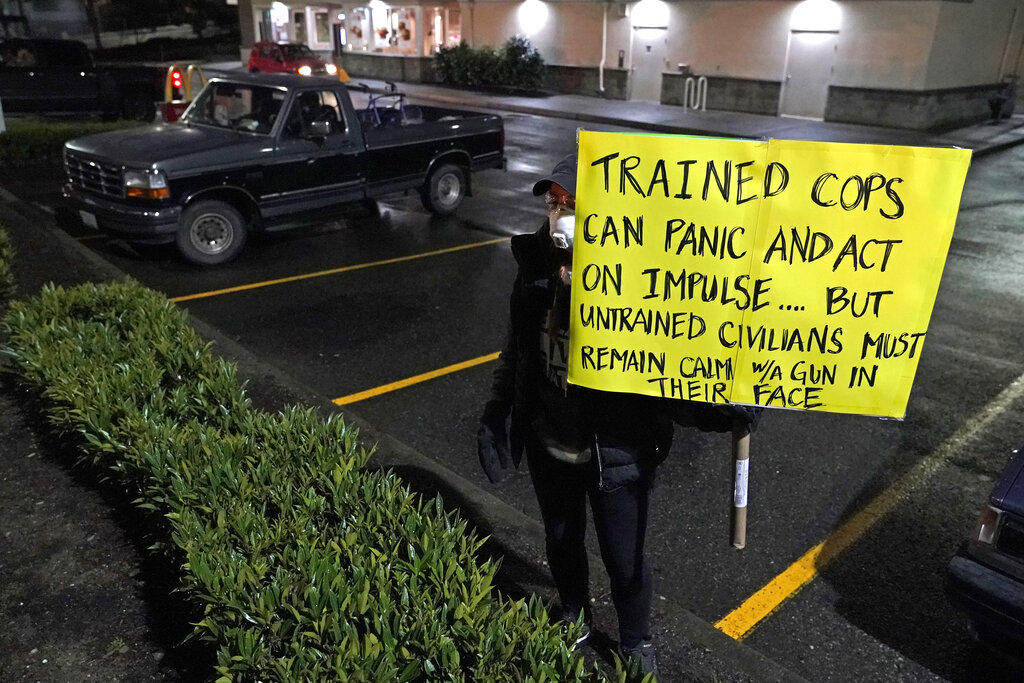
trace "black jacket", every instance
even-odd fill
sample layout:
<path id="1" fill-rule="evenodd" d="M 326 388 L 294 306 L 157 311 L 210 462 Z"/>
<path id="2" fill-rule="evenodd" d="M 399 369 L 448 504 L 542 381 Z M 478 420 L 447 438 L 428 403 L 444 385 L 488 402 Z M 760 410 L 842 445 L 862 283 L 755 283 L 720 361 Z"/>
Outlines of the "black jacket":
<path id="1" fill-rule="evenodd" d="M 590 439 L 598 486 L 602 490 L 610 490 L 653 473 L 654 468 L 666 457 L 672 442 L 673 421 L 711 431 L 729 431 L 737 418 L 748 421 L 747 412 L 735 408 L 622 393 L 600 391 L 569 384 L 567 395 L 580 406 L 582 432 Z M 511 413 L 510 431 L 512 456 L 517 467 L 527 442 L 533 437 L 530 426 L 537 411 L 544 409 L 538 397 L 544 370 L 544 359 L 540 349 L 539 336 L 545 316 L 554 299 L 558 266 L 546 222 L 536 233 L 513 236 L 510 244 L 519 268 L 510 299 L 510 323 L 504 347 L 495 370 L 491 398 L 485 410 L 484 420 L 491 422 L 503 419 Z"/>

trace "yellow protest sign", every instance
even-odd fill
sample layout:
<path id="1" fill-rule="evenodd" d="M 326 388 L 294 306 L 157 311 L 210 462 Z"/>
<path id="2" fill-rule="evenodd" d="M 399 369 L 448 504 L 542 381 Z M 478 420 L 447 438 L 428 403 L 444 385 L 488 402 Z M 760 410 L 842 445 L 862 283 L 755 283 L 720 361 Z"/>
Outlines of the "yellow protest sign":
<path id="1" fill-rule="evenodd" d="M 899 417 L 904 414 L 949 245 L 970 158 L 969 150 L 921 148 L 773 140 L 767 142 L 635 134 L 580 132 L 570 334 L 569 382 L 593 388 L 693 400 Z"/>

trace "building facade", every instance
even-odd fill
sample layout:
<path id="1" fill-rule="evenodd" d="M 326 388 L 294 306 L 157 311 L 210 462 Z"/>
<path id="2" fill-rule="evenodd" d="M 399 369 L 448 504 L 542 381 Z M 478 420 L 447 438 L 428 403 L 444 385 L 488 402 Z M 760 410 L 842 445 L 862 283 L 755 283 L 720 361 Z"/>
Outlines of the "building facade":
<path id="1" fill-rule="evenodd" d="M 353 75 L 432 83 L 431 54 L 440 47 L 464 40 L 472 46 L 500 45 L 512 35 L 526 35 L 548 63 L 548 86 L 555 90 L 610 98 L 647 100 L 727 110 L 919 129 L 941 129 L 991 117 L 991 102 L 1010 95 L 1024 62 L 1024 0 L 640 0 L 636 2 L 596 2 L 592 0 L 485 0 L 389 4 L 381 0 L 342 1 L 313 5 L 255 0 L 239 0 L 244 55 L 254 40 L 298 40 L 334 57 Z"/>

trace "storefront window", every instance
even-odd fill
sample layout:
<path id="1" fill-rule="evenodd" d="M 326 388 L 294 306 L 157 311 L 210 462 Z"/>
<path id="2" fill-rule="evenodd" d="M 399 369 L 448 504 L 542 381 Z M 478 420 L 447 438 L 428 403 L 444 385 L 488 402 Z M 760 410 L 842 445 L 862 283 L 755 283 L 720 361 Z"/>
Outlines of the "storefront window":
<path id="1" fill-rule="evenodd" d="M 290 39 L 289 32 L 289 8 L 280 2 L 274 2 L 271 6 L 257 9 L 257 17 L 260 41 L 277 42 L 286 42 Z"/>
<path id="2" fill-rule="evenodd" d="M 330 11 L 327 7 L 310 6 L 305 8 L 306 21 L 308 28 L 307 42 L 313 50 L 322 51 L 332 50 Z"/>
<path id="3" fill-rule="evenodd" d="M 452 46 L 457 45 L 462 41 L 461 26 L 461 14 L 459 9 L 446 9 L 447 19 L 446 46 Z"/>
<path id="4" fill-rule="evenodd" d="M 314 22 L 316 38 L 316 42 L 322 44 L 330 45 L 330 24 L 328 10 L 317 10 L 314 15 Z"/>
<path id="5" fill-rule="evenodd" d="M 434 7 L 428 10 L 424 10 L 427 34 L 424 43 L 424 54 L 430 55 L 436 53 L 441 47 L 458 45 L 461 40 L 461 21 L 460 11 L 456 8 Z"/>
<path id="6" fill-rule="evenodd" d="M 369 49 L 372 41 L 372 33 L 370 21 L 370 12 L 368 8 L 361 7 L 353 10 L 347 26 L 349 40 L 348 49 L 355 51 L 365 51 Z"/>

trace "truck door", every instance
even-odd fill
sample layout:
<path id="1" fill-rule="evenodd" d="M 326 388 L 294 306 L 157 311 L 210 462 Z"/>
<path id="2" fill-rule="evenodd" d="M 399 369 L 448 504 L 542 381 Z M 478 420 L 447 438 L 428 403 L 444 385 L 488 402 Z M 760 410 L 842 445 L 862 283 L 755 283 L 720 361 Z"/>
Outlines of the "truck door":
<path id="1" fill-rule="evenodd" d="M 347 118 L 338 94 L 332 89 L 298 91 L 293 98 L 277 147 L 272 180 L 276 192 L 275 203 L 287 203 L 291 211 L 313 210 L 362 198 L 364 181 L 360 157 L 363 147 L 359 127 Z M 322 135 L 313 131 L 313 122 L 327 123 L 326 134 Z"/>

